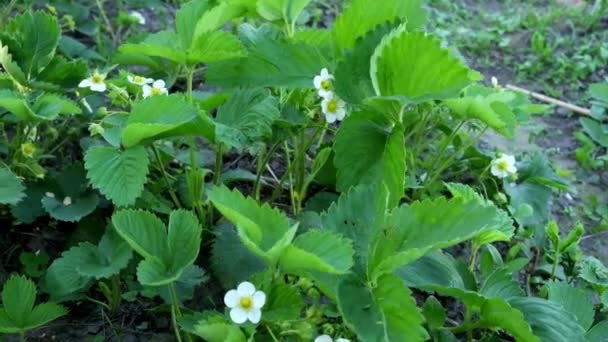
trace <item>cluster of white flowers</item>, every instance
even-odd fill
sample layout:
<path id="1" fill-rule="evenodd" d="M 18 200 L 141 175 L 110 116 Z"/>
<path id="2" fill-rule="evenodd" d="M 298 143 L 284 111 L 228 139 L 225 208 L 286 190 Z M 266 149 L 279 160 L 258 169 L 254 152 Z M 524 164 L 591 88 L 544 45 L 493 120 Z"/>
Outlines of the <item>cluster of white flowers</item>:
<path id="1" fill-rule="evenodd" d="M 503 154 L 493 160 L 492 159 L 490 171 L 493 175 L 499 178 L 505 178 L 513 176 L 517 173 L 516 161 L 514 156 Z"/>
<path id="2" fill-rule="evenodd" d="M 161 95 L 167 95 L 168 91 L 164 80 L 155 80 L 136 75 L 129 75 L 127 78 L 128 82 L 142 87 L 142 97 L 144 98 Z M 107 88 L 105 81 L 107 74 L 101 73 L 96 70 L 89 78 L 82 80 L 79 84 L 79 88 L 89 88 L 93 91 L 100 92 L 105 92 Z"/>
<path id="3" fill-rule="evenodd" d="M 322 98 L 321 106 L 327 122 L 331 123 L 343 120 L 346 115 L 346 103 L 333 92 L 333 83 L 334 77 L 326 68 L 322 69 L 320 74 L 314 77 L 313 84 L 318 91 L 318 95 Z"/>

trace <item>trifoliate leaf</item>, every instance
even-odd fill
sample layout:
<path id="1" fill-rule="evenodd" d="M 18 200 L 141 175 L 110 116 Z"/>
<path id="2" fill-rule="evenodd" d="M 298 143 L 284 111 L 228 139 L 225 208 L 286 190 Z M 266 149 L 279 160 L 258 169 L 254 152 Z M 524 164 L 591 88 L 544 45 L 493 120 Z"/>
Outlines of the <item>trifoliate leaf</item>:
<path id="1" fill-rule="evenodd" d="M 20 95 L 18 93 L 8 89 L 2 89 L 0 92 L 0 108 L 6 110 L 15 116 L 18 121 L 23 121 L 35 120 L 36 116 L 25 99 Z"/>
<path id="2" fill-rule="evenodd" d="M 340 49 L 350 49 L 354 47 L 357 39 L 362 36 L 371 31 L 379 25 L 389 22 L 394 22 L 397 20 L 407 23 L 407 29 L 413 31 L 422 28 L 425 24 L 427 17 L 426 11 L 423 7 L 423 0 L 411 0 L 407 1 L 397 0 L 388 0 L 378 1 L 373 4 L 373 11 L 370 7 L 370 3 L 366 0 L 351 0 L 348 4 L 345 9 L 336 19 L 333 29 L 334 38 L 337 44 Z"/>
<path id="3" fill-rule="evenodd" d="M 176 210 L 171 213 L 167 232 L 168 236 L 167 241 L 170 255 L 172 256 L 171 267 L 182 269 L 194 262 L 199 253 L 202 229 L 197 218 L 192 212 L 185 210 Z"/>
<path id="4" fill-rule="evenodd" d="M 149 159 L 146 150 L 143 146 L 136 146 L 122 151 L 112 147 L 93 147 L 88 150 L 84 158 L 85 162 L 85 167 L 88 171 L 87 176 L 94 187 L 100 190 L 100 192 L 113 201 L 114 205 L 121 206 L 133 205 L 142 192 L 147 179 Z"/>
<path id="5" fill-rule="evenodd" d="M 60 305 L 53 303 L 42 303 L 36 306 L 35 306 L 28 318 L 25 326 L 23 330 L 29 330 L 37 328 L 47 324 L 47 323 L 67 314 L 66 308 Z"/>
<path id="6" fill-rule="evenodd" d="M 4 45 L 0 41 L 0 64 L 6 72 L 10 75 L 13 80 L 22 85 L 26 85 L 27 81 L 26 77 L 20 66 L 14 61 L 12 55 L 8 50 L 8 46 Z"/>
<path id="7" fill-rule="evenodd" d="M 413 33 L 405 31 L 405 26 L 401 26 L 385 37 L 372 56 L 371 67 L 371 75 L 376 95 L 381 96 L 399 98 L 405 102 L 414 103 L 451 97 L 457 95 L 459 91 L 472 82 L 471 71 L 456 58 L 450 56 L 450 52 L 442 48 L 439 40 L 420 32 Z"/>
<path id="8" fill-rule="evenodd" d="M 164 58 L 176 63 L 183 64 L 186 62 L 186 54 L 185 49 L 181 46 L 178 35 L 174 32 L 170 31 L 161 31 L 153 34 L 149 34 L 141 43 L 130 43 L 124 44 L 119 47 L 120 52 L 126 55 L 140 55 Z"/>
<path id="9" fill-rule="evenodd" d="M 334 163 L 337 169 L 337 189 L 344 192 L 351 187 L 363 184 L 385 184 L 388 188 L 391 195 L 390 203 L 396 204 L 403 195 L 405 183 L 405 147 L 403 129 L 378 113 L 372 112 L 359 112 L 351 114 L 344 122 L 337 133 L 334 146 L 335 154 Z"/>
<path id="10" fill-rule="evenodd" d="M 353 264 L 353 256 L 354 252 L 351 241 L 337 234 L 326 231 L 314 230 L 310 230 L 296 238 L 292 244 L 285 251 L 280 260 L 280 264 L 282 268 L 288 271 L 290 270 L 307 269 L 336 274 L 342 274 L 348 272 Z"/>
<path id="11" fill-rule="evenodd" d="M 357 335 L 361 341 L 424 341 L 428 340 L 428 334 L 423 327 L 424 317 L 420 312 L 410 291 L 399 278 L 393 275 L 385 275 L 378 279 L 375 287 L 370 288 L 369 283 L 355 276 L 346 277 L 338 286 L 338 306 L 346 323 Z"/>
<path id="12" fill-rule="evenodd" d="M 608 320 L 605 320 L 600 322 L 595 325 L 585 334 L 586 342 L 593 342 L 605 340 L 605 337 L 608 336 Z"/>
<path id="13" fill-rule="evenodd" d="M 509 334 L 513 336 L 517 342 L 539 342 L 543 341 L 533 333 L 532 329 L 521 312 L 502 299 L 498 298 L 494 298 L 486 301 L 481 309 L 481 321 L 490 326 L 500 327 L 506 330 Z"/>
<path id="14" fill-rule="evenodd" d="M 203 35 L 208 32 L 217 31 L 225 25 L 231 19 L 239 17 L 246 10 L 245 5 L 236 1 L 224 1 L 226 2 L 221 2 L 216 6 L 205 11 L 198 19 L 193 36 L 193 42 L 195 42 Z"/>
<path id="15" fill-rule="evenodd" d="M 25 196 L 25 187 L 20 179 L 9 170 L 6 168 L 0 168 L 0 204 L 10 204 L 14 205 L 20 202 Z"/>
<path id="16" fill-rule="evenodd" d="M 175 25 L 177 34 L 179 39 L 180 46 L 186 49 L 190 47 L 192 43 L 196 26 L 198 22 L 205 12 L 209 9 L 210 5 L 208 0 L 194 0 L 184 3 L 176 13 L 175 18 Z"/>
<path id="17" fill-rule="evenodd" d="M 4 310 L 13 323 L 20 327 L 25 325 L 28 317 L 34 307 L 36 296 L 36 288 L 34 283 L 25 277 L 21 276 L 13 276 L 5 282 L 2 292 L 2 304 Z"/>
<path id="18" fill-rule="evenodd" d="M 275 21 L 281 19 L 290 24 L 295 22 L 302 11 L 312 0 L 259 0 L 257 3 L 257 11 L 262 17 L 270 21 Z"/>
<path id="19" fill-rule="evenodd" d="M 137 102 L 133 105 L 127 124 L 122 133 L 122 140 L 125 147 L 132 147 L 144 141 L 151 141 L 168 137 L 190 135 L 201 135 L 212 141 L 214 138 L 214 128 L 208 117 L 204 114 L 199 115 L 198 109 L 184 98 L 177 95 L 171 95 L 167 96 L 155 96 L 144 99 Z"/>
<path id="20" fill-rule="evenodd" d="M 592 285 L 597 286 L 603 289 L 608 289 L 608 269 L 601 261 L 596 258 L 592 256 L 587 256 L 581 263 L 579 277 L 587 282 Z"/>
<path id="21" fill-rule="evenodd" d="M 267 204 L 260 205 L 253 198 L 245 197 L 237 190 L 230 191 L 226 186 L 217 186 L 208 191 L 208 198 L 221 213 L 229 220 L 234 223 L 237 228 L 239 236 L 243 242 L 251 251 L 260 256 L 269 260 L 276 260 L 293 239 L 297 226 L 290 228 L 287 217 L 280 211 L 271 207 Z"/>
<path id="22" fill-rule="evenodd" d="M 265 305 L 263 315 L 266 320 L 279 322 L 296 320 L 300 319 L 302 311 L 305 305 L 297 287 L 279 283 L 273 285 L 267 295 L 268 301 Z"/>
<path id="23" fill-rule="evenodd" d="M 81 274 L 76 270 L 74 262 L 80 258 L 80 251 L 72 249 L 63 252 L 59 258 L 55 259 L 47 270 L 44 280 L 43 289 L 50 294 L 51 298 L 55 300 L 60 300 L 87 288 L 91 283 L 91 278 Z"/>

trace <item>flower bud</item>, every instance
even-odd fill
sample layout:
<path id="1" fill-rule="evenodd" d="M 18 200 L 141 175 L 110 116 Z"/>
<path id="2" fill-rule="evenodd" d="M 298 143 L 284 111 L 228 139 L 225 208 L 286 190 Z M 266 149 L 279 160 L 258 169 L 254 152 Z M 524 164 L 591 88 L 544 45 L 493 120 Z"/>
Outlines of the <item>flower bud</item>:
<path id="1" fill-rule="evenodd" d="M 89 131 L 91 136 L 100 135 L 102 135 L 105 131 L 101 124 L 95 123 L 91 123 L 88 128 Z"/>

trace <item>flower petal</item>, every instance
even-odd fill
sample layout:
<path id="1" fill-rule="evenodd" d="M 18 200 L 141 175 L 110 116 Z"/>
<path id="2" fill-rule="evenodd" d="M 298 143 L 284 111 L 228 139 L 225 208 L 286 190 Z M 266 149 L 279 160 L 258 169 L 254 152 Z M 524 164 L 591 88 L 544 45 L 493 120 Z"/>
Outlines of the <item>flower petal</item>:
<path id="1" fill-rule="evenodd" d="M 342 338 L 337 338 L 335 342 L 350 342 L 350 340 Z"/>
<path id="2" fill-rule="evenodd" d="M 93 83 L 92 85 L 91 83 L 90 89 L 93 91 L 100 92 L 104 92 L 106 89 L 106 84 L 104 83 Z"/>
<path id="3" fill-rule="evenodd" d="M 329 123 L 334 123 L 337 119 L 337 118 L 334 114 L 326 113 L 325 112 L 326 121 Z"/>
<path id="4" fill-rule="evenodd" d="M 235 307 L 230 310 L 230 317 L 233 322 L 237 324 L 241 324 L 245 322 L 246 321 L 248 317 L 248 313 L 244 310 L 239 307 Z"/>
<path id="5" fill-rule="evenodd" d="M 321 71 L 320 76 L 323 78 L 327 78 L 329 75 L 328 69 L 327 68 L 323 68 Z"/>
<path id="6" fill-rule="evenodd" d="M 318 91 L 318 95 L 322 98 L 324 99 L 329 97 L 329 98 L 333 97 L 333 92 L 331 90 L 319 89 Z"/>
<path id="7" fill-rule="evenodd" d="M 151 90 L 152 88 L 148 85 L 143 85 L 142 89 L 143 91 L 143 95 L 142 93 L 143 98 L 146 98 L 150 96 L 151 94 Z"/>
<path id="8" fill-rule="evenodd" d="M 266 296 L 264 292 L 260 291 L 256 291 L 253 296 L 253 306 L 256 308 L 262 308 L 264 305 L 266 301 Z"/>
<path id="9" fill-rule="evenodd" d="M 333 342 L 333 339 L 328 335 L 321 335 L 317 337 L 316 337 L 314 341 L 315 342 Z"/>
<path id="10" fill-rule="evenodd" d="M 321 88 L 322 78 L 321 76 L 315 76 L 313 80 L 314 87 L 318 89 L 320 89 Z"/>
<path id="11" fill-rule="evenodd" d="M 165 84 L 166 85 L 164 80 L 156 80 L 155 82 L 154 80 L 153 87 L 156 88 L 165 88 Z"/>
<path id="12" fill-rule="evenodd" d="M 261 310 L 257 308 L 253 308 L 247 312 L 247 318 L 254 324 L 260 323 L 259 322 L 261 318 Z"/>
<path id="13" fill-rule="evenodd" d="M 336 111 L 335 115 L 337 119 L 337 120 L 341 121 L 345 118 L 346 114 L 346 110 L 343 108 L 339 108 L 337 112 Z"/>
<path id="14" fill-rule="evenodd" d="M 78 86 L 81 88 L 84 88 L 89 87 L 93 84 L 90 79 L 85 79 L 81 81 Z"/>
<path id="15" fill-rule="evenodd" d="M 232 308 L 236 307 L 238 305 L 240 298 L 237 291 L 233 289 L 227 292 L 224 297 L 224 302 L 227 307 Z"/>
<path id="16" fill-rule="evenodd" d="M 237 290 L 238 293 L 240 297 L 247 296 L 252 296 L 256 291 L 255 287 L 252 283 L 248 282 L 243 282 L 238 285 Z"/>

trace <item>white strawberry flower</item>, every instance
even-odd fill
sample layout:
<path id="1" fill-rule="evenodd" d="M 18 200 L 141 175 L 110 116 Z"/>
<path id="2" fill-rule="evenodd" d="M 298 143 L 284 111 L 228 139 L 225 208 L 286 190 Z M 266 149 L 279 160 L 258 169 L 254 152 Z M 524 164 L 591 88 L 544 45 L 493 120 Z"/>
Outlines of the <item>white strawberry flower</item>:
<path id="1" fill-rule="evenodd" d="M 127 76 L 127 78 L 130 83 L 137 85 L 142 86 L 146 84 L 149 84 L 154 82 L 154 80 L 150 78 L 146 78 L 141 76 L 135 75 L 131 75 Z"/>
<path id="2" fill-rule="evenodd" d="M 165 82 L 162 80 L 157 80 L 153 82 L 152 86 L 148 85 L 149 84 L 144 84 L 142 88 L 143 90 L 143 98 L 146 98 L 151 96 L 166 95 L 168 94 L 168 90 L 167 90 Z"/>
<path id="3" fill-rule="evenodd" d="M 315 342 L 334 342 L 333 338 L 328 335 L 321 335 L 317 337 L 316 337 L 314 341 Z M 335 342 L 350 342 L 350 340 L 342 338 L 336 338 Z"/>
<path id="4" fill-rule="evenodd" d="M 318 91 L 318 95 L 324 98 L 332 94 L 334 76 L 328 72 L 328 68 L 323 68 L 320 73 L 320 74 L 314 77 L 313 83 L 315 87 Z"/>
<path id="5" fill-rule="evenodd" d="M 107 87 L 104 81 L 107 75 L 105 74 L 100 73 L 96 70 L 90 77 L 86 79 L 81 81 L 78 86 L 81 88 L 89 88 L 93 91 L 100 92 L 104 92 L 107 88 Z"/>
<path id="6" fill-rule="evenodd" d="M 255 286 L 249 282 L 242 282 L 237 288 L 229 291 L 225 294 L 224 301 L 227 307 L 230 308 L 230 317 L 233 322 L 237 324 L 245 323 L 248 319 L 251 323 L 255 324 L 259 323 L 261 316 L 261 309 L 264 305 L 266 300 L 266 296 L 264 292 L 256 290 Z"/>
<path id="7" fill-rule="evenodd" d="M 137 11 L 131 11 L 129 14 L 130 17 L 136 20 L 141 25 L 145 25 L 146 21 L 145 17 L 139 12 Z"/>
<path id="8" fill-rule="evenodd" d="M 346 115 L 346 103 L 334 94 L 330 92 L 329 95 L 324 98 L 321 104 L 323 113 L 325 116 L 328 123 L 332 123 L 343 120 Z"/>
<path id="9" fill-rule="evenodd" d="M 509 176 L 513 175 L 517 173 L 516 162 L 515 157 L 507 154 L 503 154 L 498 158 L 494 159 L 491 163 L 491 173 L 495 176 L 499 178 L 505 178 Z"/>

